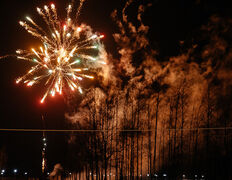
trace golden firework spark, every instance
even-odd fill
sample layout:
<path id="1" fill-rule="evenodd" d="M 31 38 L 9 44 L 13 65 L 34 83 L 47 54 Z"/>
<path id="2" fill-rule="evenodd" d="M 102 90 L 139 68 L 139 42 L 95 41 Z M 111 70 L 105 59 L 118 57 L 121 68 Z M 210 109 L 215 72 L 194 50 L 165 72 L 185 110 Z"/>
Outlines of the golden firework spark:
<path id="1" fill-rule="evenodd" d="M 32 86 L 42 81 L 47 89 L 42 98 L 41 102 L 42 104 L 48 95 L 55 96 L 56 93 L 61 94 L 64 88 L 68 87 L 73 91 L 77 89 L 82 93 L 80 82 L 83 78 L 88 78 L 93 79 L 94 77 L 90 75 L 91 70 L 93 70 L 101 64 L 106 64 L 103 58 L 100 57 L 101 51 L 104 50 L 103 46 L 99 40 L 105 36 L 93 32 L 89 26 L 83 24 L 79 25 L 71 18 L 72 9 L 72 5 L 67 6 L 67 18 L 63 21 L 59 20 L 54 3 L 49 6 L 44 5 L 44 8 L 37 8 L 38 15 L 41 15 L 47 26 L 47 30 L 36 24 L 30 17 L 26 17 L 26 21 L 20 21 L 19 23 L 28 33 L 37 38 L 42 42 L 42 46 L 37 49 L 32 48 L 31 51 L 20 49 L 16 51 L 18 59 L 26 60 L 32 62 L 34 64 L 28 72 L 24 76 L 20 77 L 16 80 L 16 83 L 24 82 L 27 86 Z M 75 17 L 75 19 L 78 15 L 83 2 L 82 0 Z"/>

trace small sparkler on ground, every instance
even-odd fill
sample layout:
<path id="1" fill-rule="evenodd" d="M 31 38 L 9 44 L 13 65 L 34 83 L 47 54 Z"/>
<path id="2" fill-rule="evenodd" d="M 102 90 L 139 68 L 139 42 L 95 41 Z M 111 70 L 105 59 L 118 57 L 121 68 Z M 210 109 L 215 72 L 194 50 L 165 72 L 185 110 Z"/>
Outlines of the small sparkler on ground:
<path id="1" fill-rule="evenodd" d="M 100 40 L 104 35 L 93 33 L 90 27 L 84 24 L 78 25 L 76 21 L 83 3 L 83 0 L 82 0 L 78 9 L 77 10 L 74 20 L 70 17 L 73 11 L 73 6 L 71 3 L 67 8 L 67 15 L 64 21 L 60 21 L 54 4 L 47 6 L 45 4 L 44 8 L 37 8 L 37 12 L 43 19 L 47 25 L 47 29 L 43 28 L 33 21 L 30 17 L 26 17 L 26 21 L 19 21 L 19 24 L 29 33 L 40 40 L 43 44 L 38 48 L 32 48 L 31 51 L 18 49 L 16 52 L 18 59 L 29 61 L 34 64 L 29 71 L 24 76 L 20 77 L 16 80 L 16 84 L 22 82 L 28 86 L 32 86 L 40 82 L 45 84 L 46 90 L 40 101 L 42 104 L 48 95 L 55 96 L 55 94 L 62 94 L 64 88 L 68 88 L 73 91 L 78 89 L 81 94 L 83 91 L 80 85 L 80 81 L 84 78 L 92 79 L 95 77 L 90 74 L 94 71 L 93 70 L 100 67 L 106 63 L 104 58 L 101 55 L 104 48 Z"/>

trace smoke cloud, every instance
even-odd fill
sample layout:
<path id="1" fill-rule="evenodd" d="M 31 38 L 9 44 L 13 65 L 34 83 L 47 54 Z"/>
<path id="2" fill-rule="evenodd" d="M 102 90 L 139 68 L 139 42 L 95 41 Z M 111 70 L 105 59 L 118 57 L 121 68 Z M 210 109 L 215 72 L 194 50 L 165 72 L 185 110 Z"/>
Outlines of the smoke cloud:
<path id="1" fill-rule="evenodd" d="M 115 59 L 109 52 L 104 52 L 104 57 L 108 58 L 108 67 L 100 71 L 101 81 L 97 87 L 90 89 L 82 100 L 75 112 L 66 114 L 67 119 L 72 123 L 74 128 L 101 130 L 90 135 L 87 145 L 91 150 L 91 155 L 97 168 L 92 171 L 109 168 L 110 160 L 112 168 L 110 172 L 134 175 L 154 173 L 163 169 L 169 169 L 178 165 L 185 169 L 191 169 L 193 164 L 198 162 L 205 155 L 205 161 L 201 166 L 203 170 L 208 162 L 214 158 L 214 153 L 223 154 L 219 147 L 224 145 L 229 152 L 229 143 L 226 138 L 232 134 L 228 132 L 219 138 L 215 137 L 215 130 L 202 131 L 201 128 L 231 127 L 231 108 L 232 70 L 231 66 L 232 48 L 229 44 L 232 28 L 232 20 L 213 16 L 209 20 L 208 24 L 202 26 L 197 37 L 192 37 L 194 41 L 182 41 L 182 51 L 178 56 L 170 57 L 168 61 L 159 61 L 159 52 L 151 47 L 148 36 L 149 26 L 143 24 L 143 13 L 153 4 L 139 5 L 137 9 L 136 23 L 130 21 L 127 14 L 127 10 L 134 1 L 128 0 L 121 13 L 117 10 L 113 11 L 111 15 L 118 27 L 118 31 L 113 36 L 118 49 L 119 59 Z M 124 130 L 136 130 L 133 134 Z M 86 162 L 87 166 L 91 166 Z"/>

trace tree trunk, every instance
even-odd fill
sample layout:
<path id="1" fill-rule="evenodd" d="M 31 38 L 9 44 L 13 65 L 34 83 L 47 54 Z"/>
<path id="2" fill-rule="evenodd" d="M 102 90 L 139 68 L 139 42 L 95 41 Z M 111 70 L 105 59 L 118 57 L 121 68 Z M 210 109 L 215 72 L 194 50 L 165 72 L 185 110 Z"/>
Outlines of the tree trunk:
<path id="1" fill-rule="evenodd" d="M 178 114 L 179 100 L 179 91 L 177 94 L 175 108 L 175 116 L 174 131 L 174 163 L 176 166 L 176 150 L 177 146 L 176 148 L 177 144 L 176 146 L 177 142 L 176 144 L 177 133 L 177 129 L 176 131 L 178 119 Z"/>
<path id="2" fill-rule="evenodd" d="M 154 145 L 154 153 L 153 166 L 153 170 L 155 174 L 156 171 L 156 155 L 157 141 L 157 131 L 158 119 L 159 105 L 160 101 L 159 96 L 159 92 L 158 92 L 156 100 L 156 104 L 155 119 L 155 130 Z"/>

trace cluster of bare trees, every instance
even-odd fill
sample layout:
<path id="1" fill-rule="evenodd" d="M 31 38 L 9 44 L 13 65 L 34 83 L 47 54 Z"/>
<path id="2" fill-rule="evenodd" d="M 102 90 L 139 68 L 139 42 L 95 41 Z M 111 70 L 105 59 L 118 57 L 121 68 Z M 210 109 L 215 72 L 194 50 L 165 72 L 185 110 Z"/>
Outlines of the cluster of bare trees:
<path id="1" fill-rule="evenodd" d="M 92 88 L 85 96 L 74 113 L 68 115 L 67 118 L 73 123 L 71 127 L 90 131 L 74 134 L 70 138 L 70 144 L 72 153 L 73 167 L 73 171 L 77 171 L 83 177 L 95 179 L 129 179 L 154 177 L 156 173 L 166 173 L 170 176 L 176 177 L 182 174 L 203 174 L 209 178 L 231 179 L 232 155 L 232 103 L 231 89 L 232 85 L 231 67 L 232 47 L 227 39 L 231 39 L 231 20 L 227 21 L 218 17 L 212 17 L 207 25 L 203 26 L 195 39 L 196 43 L 186 41 L 186 47 L 179 56 L 173 57 L 166 62 L 160 62 L 156 59 L 158 52 L 150 49 L 148 40 L 146 35 L 149 28 L 142 23 L 141 16 L 147 6 L 138 6 L 138 20 L 141 24 L 138 28 L 128 20 L 125 10 L 131 2 L 126 4 L 122 13 L 123 20 L 118 19 L 117 10 L 112 14 L 121 32 L 113 35 L 119 48 L 120 60 L 112 60 L 112 67 L 104 76 L 109 82 L 99 82 L 98 87 Z"/>
<path id="2" fill-rule="evenodd" d="M 88 179 L 133 179 L 143 177 L 151 177 L 160 172 L 176 176 L 186 173 L 194 173 L 209 174 L 210 172 L 219 173 L 229 173 L 229 168 L 231 168 L 232 136 L 231 125 L 231 121 L 225 117 L 224 111 L 220 112 L 218 107 L 218 103 L 217 89 L 209 85 L 193 98 L 193 85 L 183 78 L 177 85 L 168 88 L 157 83 L 158 85 L 149 98 L 139 93 L 135 94 L 133 89 L 127 89 L 127 91 L 110 97 L 105 95 L 100 89 L 96 89 L 90 92 L 84 106 L 81 108 L 79 113 L 71 118 L 76 128 L 85 129 L 90 131 L 74 135 L 69 139 L 75 152 L 70 154 L 77 158 L 73 166 L 74 170 L 78 170 L 80 174 Z M 218 169 L 221 165 L 226 168 Z"/>

